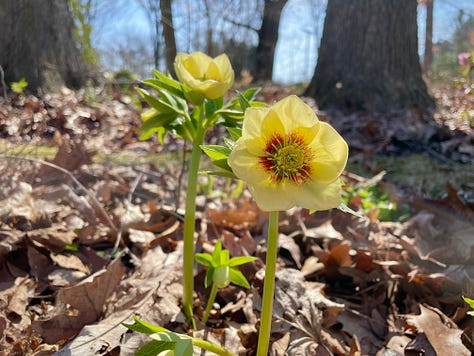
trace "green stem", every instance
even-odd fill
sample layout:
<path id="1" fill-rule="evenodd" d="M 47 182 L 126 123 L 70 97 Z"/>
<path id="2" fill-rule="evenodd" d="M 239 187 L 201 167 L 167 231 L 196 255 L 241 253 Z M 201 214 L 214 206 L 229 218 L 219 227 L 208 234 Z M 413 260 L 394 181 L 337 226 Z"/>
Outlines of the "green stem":
<path id="1" fill-rule="evenodd" d="M 204 340 L 196 338 L 192 338 L 192 343 L 196 346 L 202 348 L 219 355 L 224 356 L 236 356 L 236 354 L 226 350 L 221 347 Z"/>
<path id="2" fill-rule="evenodd" d="M 203 324 L 206 324 L 213 304 L 214 303 L 218 288 L 216 283 L 212 283 L 212 288 L 209 297 L 208 301 L 203 318 L 202 319 Z"/>
<path id="3" fill-rule="evenodd" d="M 277 258 L 278 244 L 278 233 L 279 211 L 274 211 L 269 213 L 269 220 L 267 246 L 267 250 L 265 268 L 264 288 L 262 302 L 262 309 L 259 334 L 257 353 L 257 356 L 267 356 L 268 354 L 269 341 L 271 332 L 272 316 L 273 303 L 275 283 L 275 274 Z"/>
<path id="4" fill-rule="evenodd" d="M 198 173 L 201 155 L 201 146 L 204 140 L 204 130 L 199 122 L 193 142 L 188 175 L 188 182 L 186 194 L 184 224 L 184 236 L 183 259 L 183 309 L 188 321 L 191 321 L 194 329 L 197 329 L 193 315 L 193 303 L 194 277 L 193 273 L 194 261 L 194 243 L 195 219 Z"/>

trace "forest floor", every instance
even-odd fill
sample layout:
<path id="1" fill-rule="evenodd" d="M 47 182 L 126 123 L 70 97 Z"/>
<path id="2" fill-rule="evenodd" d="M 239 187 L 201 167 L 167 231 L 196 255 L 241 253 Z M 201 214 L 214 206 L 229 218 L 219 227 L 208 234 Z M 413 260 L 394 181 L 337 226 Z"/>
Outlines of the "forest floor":
<path id="1" fill-rule="evenodd" d="M 141 122 L 134 96 L 111 88 L 64 91 L 43 97 L 13 96 L 0 102 L 0 355 L 131 355 L 149 339 L 144 335 L 128 331 L 121 323 L 130 322 L 132 313 L 151 323 L 211 340 L 240 355 L 255 354 L 266 248 L 266 214 L 259 211 L 247 192 L 234 182 L 200 176 L 196 251 L 211 252 L 218 237 L 232 256 L 253 255 L 259 259 L 240 268 L 252 286 L 247 290 L 233 286 L 220 290 L 207 327 L 198 323 L 198 331 L 188 330 L 180 309 L 183 205 L 186 180 L 182 160 L 189 155 L 189 148 L 170 138 L 163 146 L 155 140 L 140 141 L 136 130 Z M 279 257 L 271 345 L 271 355 L 470 355 L 474 350 L 474 323 L 462 296 L 474 298 L 474 98 L 448 86 L 433 89 L 439 108 L 431 115 L 420 115 L 417 111 L 382 114 L 318 112 L 320 119 L 330 122 L 350 144 L 350 159 L 344 176 L 346 202 L 367 217 L 358 218 L 336 210 L 311 214 L 298 208 L 280 214 Z M 209 291 L 204 288 L 204 269 L 196 265 L 195 315 L 202 316 Z M 268 84 L 258 99 L 270 103 L 294 92 L 289 88 Z M 218 140 L 222 131 L 210 132 L 209 140 Z"/>

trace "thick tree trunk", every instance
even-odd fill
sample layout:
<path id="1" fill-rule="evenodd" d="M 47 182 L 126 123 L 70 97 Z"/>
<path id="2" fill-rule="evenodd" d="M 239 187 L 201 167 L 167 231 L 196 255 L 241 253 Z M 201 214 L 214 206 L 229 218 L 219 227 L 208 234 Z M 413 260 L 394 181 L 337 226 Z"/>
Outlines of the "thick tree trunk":
<path id="1" fill-rule="evenodd" d="M 34 90 L 54 91 L 65 85 L 74 88 L 82 86 L 90 73 L 88 68 L 80 53 L 73 34 L 73 23 L 68 0 L 15 0 L 13 1 L 0 1 L 0 21 L 3 29 L 0 33 L 0 64 L 4 69 L 6 82 L 17 81 L 24 77 L 28 82 L 28 90 Z"/>
<path id="2" fill-rule="evenodd" d="M 425 45 L 423 61 L 423 69 L 424 73 L 427 78 L 431 78 L 431 73 L 433 57 L 433 44 L 432 40 L 433 32 L 433 18 L 434 0 L 426 0 L 426 26 L 425 41 Z"/>
<path id="3" fill-rule="evenodd" d="M 261 28 L 258 33 L 259 41 L 256 52 L 256 80 L 272 80 L 274 55 L 276 46 L 278 39 L 278 32 L 281 13 L 287 1 L 288 0 L 265 0 L 264 5 L 264 11 Z"/>
<path id="4" fill-rule="evenodd" d="M 381 111 L 414 107 L 425 109 L 434 105 L 434 101 L 429 95 L 425 84 L 422 78 L 418 52 L 417 27 L 417 0 L 329 0 L 317 64 L 312 81 L 306 90 L 305 95 L 314 97 L 320 107 L 324 108 L 332 106 Z"/>
<path id="5" fill-rule="evenodd" d="M 174 62 L 177 52 L 175 38 L 175 33 L 173 23 L 171 0 L 160 0 L 161 21 L 163 30 L 163 34 L 165 45 L 165 51 L 166 67 L 169 72 L 175 77 L 174 66 Z"/>

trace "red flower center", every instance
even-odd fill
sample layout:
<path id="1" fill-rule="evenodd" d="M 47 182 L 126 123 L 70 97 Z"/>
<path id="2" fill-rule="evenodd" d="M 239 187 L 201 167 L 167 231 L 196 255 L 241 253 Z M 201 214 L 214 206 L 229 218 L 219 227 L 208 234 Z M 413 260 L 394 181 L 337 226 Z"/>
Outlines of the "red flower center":
<path id="1" fill-rule="evenodd" d="M 293 133 L 289 133 L 283 137 L 278 134 L 273 135 L 271 139 L 267 142 L 265 149 L 265 155 L 259 158 L 259 162 L 270 175 L 270 179 L 273 183 L 290 182 L 298 185 L 304 183 L 310 178 L 311 168 L 309 164 L 314 156 L 311 150 L 304 141 L 303 137 Z"/>

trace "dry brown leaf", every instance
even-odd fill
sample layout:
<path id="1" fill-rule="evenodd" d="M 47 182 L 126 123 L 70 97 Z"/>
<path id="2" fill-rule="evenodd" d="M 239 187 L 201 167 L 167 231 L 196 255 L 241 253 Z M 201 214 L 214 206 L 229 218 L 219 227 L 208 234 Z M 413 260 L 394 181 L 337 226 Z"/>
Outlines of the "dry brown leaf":
<path id="1" fill-rule="evenodd" d="M 79 257 L 73 254 L 59 254 L 51 253 L 50 256 L 53 261 L 59 266 L 67 269 L 71 269 L 76 270 L 82 272 L 87 275 L 88 274 L 90 274 L 90 270 L 82 261 Z"/>
<path id="2" fill-rule="evenodd" d="M 72 243 L 76 237 L 75 232 L 67 229 L 59 224 L 55 224 L 50 227 L 42 229 L 38 229 L 27 232 L 27 236 L 33 241 L 37 242 L 45 246 L 54 251 L 62 250 L 65 246 Z"/>
<path id="3" fill-rule="evenodd" d="M 120 259 L 116 259 L 105 269 L 95 273 L 75 286 L 60 289 L 57 294 L 56 299 L 56 310 L 55 314 L 51 319 L 42 321 L 35 321 L 33 325 L 40 335 L 49 343 L 54 343 L 63 338 L 72 336 L 76 333 L 85 325 L 97 321 L 103 312 L 106 299 L 110 296 L 120 281 L 124 273 L 125 269 Z"/>
<path id="4" fill-rule="evenodd" d="M 408 324 L 416 327 L 419 333 L 424 333 L 424 334 L 437 355 L 448 355 L 467 356 L 471 354 L 469 350 L 463 345 L 461 338 L 463 331 L 461 330 L 451 321 L 443 322 L 443 320 L 449 320 L 442 312 L 435 308 L 429 308 L 420 304 L 420 315 L 407 315 L 407 322 Z"/>

